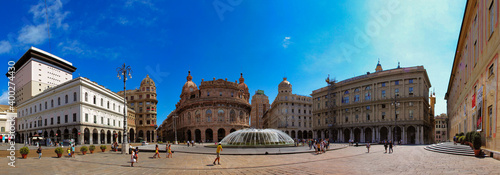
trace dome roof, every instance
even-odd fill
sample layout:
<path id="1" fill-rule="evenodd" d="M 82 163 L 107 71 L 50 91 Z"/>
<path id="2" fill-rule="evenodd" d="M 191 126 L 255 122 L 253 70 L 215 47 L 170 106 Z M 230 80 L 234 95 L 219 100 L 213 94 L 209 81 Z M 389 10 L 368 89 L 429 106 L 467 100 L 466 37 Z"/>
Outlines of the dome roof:
<path id="1" fill-rule="evenodd" d="M 241 72 L 239 80 L 240 81 L 238 87 L 243 90 L 248 90 L 248 87 L 244 82 L 243 74 Z"/>
<path id="2" fill-rule="evenodd" d="M 279 85 L 279 91 L 286 90 L 290 92 L 291 92 L 292 88 L 292 86 L 290 82 L 286 80 L 288 79 L 285 77 L 284 77 L 282 82 Z"/>
<path id="3" fill-rule="evenodd" d="M 190 81 L 192 80 L 192 76 L 190 75 L 190 71 L 188 71 L 187 81 L 184 85 L 182 91 L 182 93 L 190 92 L 193 91 L 198 90 L 197 86 L 194 82 Z"/>
<path id="4" fill-rule="evenodd" d="M 150 75 L 147 75 L 146 78 L 143 79 L 141 83 L 141 87 L 144 86 L 155 86 L 155 82 L 148 76 Z"/>

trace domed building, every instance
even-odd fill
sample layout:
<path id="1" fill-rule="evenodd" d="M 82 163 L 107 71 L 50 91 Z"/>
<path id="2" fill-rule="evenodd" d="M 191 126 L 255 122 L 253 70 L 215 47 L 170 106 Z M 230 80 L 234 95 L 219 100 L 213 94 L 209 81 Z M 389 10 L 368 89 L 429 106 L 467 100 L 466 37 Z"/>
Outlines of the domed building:
<path id="1" fill-rule="evenodd" d="M 292 94 L 292 85 L 285 76 L 282 82 L 279 83 L 278 88 L 278 94 L 272 104 L 270 109 L 265 113 L 263 118 L 264 122 L 263 121 L 264 128 L 271 128 L 280 130 L 288 134 L 294 139 L 307 139 L 312 138 L 313 134 L 312 129 L 312 97 L 304 95 Z"/>
<path id="2" fill-rule="evenodd" d="M 238 81 L 232 82 L 221 79 L 214 79 L 211 81 L 205 81 L 202 78 L 199 88 L 192 80 L 193 78 L 188 71 L 187 81 L 183 85 L 179 101 L 176 105 L 176 109 L 170 114 L 160 127 L 164 141 L 175 141 L 175 133 L 173 128 L 177 128 L 177 141 L 195 140 L 197 142 L 201 141 L 206 142 L 218 142 L 231 132 L 241 129 L 249 127 L 249 117 L 251 109 L 249 101 L 250 93 L 249 95 L 248 87 L 244 82 L 243 74 L 242 73 Z"/>
<path id="3" fill-rule="evenodd" d="M 131 90 L 127 90 L 125 99 L 126 98 L 128 103 L 128 107 L 136 111 L 135 124 L 136 128 L 129 128 L 129 137 L 131 142 L 141 142 L 139 141 L 156 142 L 156 130 L 157 124 L 156 120 L 157 116 L 157 109 L 156 107 L 158 102 L 157 98 L 155 82 L 147 75 L 141 82 L 139 89 Z M 116 93 L 123 97 L 123 91 Z"/>

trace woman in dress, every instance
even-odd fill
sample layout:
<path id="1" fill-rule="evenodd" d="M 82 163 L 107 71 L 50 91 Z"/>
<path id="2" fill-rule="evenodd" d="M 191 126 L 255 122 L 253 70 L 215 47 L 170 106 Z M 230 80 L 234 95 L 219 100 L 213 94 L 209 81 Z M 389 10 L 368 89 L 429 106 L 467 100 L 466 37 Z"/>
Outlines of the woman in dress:
<path id="1" fill-rule="evenodd" d="M 171 145 L 169 144 L 167 148 L 167 152 L 168 152 L 167 158 L 174 158 L 172 157 L 173 155 L 171 149 Z"/>
<path id="2" fill-rule="evenodd" d="M 133 167 L 133 165 L 136 161 L 136 156 L 135 151 L 132 151 L 131 158 L 131 167 Z"/>
<path id="3" fill-rule="evenodd" d="M 154 158 L 156 158 L 157 155 L 159 159 L 160 158 L 161 158 L 159 154 L 159 148 L 157 144 L 156 143 L 155 153 L 153 157 Z"/>

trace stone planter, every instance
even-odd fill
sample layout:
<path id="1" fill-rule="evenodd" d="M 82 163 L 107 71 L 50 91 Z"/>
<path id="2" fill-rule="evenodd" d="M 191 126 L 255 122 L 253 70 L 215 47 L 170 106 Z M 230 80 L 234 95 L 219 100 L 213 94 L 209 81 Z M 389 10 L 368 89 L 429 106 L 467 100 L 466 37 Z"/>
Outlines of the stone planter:
<path id="1" fill-rule="evenodd" d="M 93 154 L 94 150 L 90 150 L 90 153 Z"/>
<path id="2" fill-rule="evenodd" d="M 25 159 L 27 158 L 27 154 L 22 154 L 22 158 Z"/>
<path id="3" fill-rule="evenodd" d="M 82 151 L 83 155 L 86 155 L 86 151 Z"/>
<path id="4" fill-rule="evenodd" d="M 101 149 L 103 153 L 104 151 L 105 153 L 105 149 Z"/>
<path id="5" fill-rule="evenodd" d="M 481 152 L 481 149 L 474 149 L 474 153 L 476 157 L 479 157 Z"/>
<path id="6" fill-rule="evenodd" d="M 59 158 L 62 157 L 62 154 L 57 154 L 58 159 Z"/>

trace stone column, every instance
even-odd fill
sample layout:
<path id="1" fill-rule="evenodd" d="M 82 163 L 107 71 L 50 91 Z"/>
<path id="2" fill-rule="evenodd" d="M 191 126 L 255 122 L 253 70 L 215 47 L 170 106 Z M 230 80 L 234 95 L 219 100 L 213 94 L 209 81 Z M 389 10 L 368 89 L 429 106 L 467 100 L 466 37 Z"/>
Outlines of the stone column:
<path id="1" fill-rule="evenodd" d="M 365 142 L 365 139 L 364 130 L 362 127 L 360 137 L 360 142 Z"/>
<path id="2" fill-rule="evenodd" d="M 387 140 L 392 140 L 392 127 L 388 127 L 388 136 Z"/>
<path id="3" fill-rule="evenodd" d="M 97 143 L 94 144 L 101 144 L 101 140 L 100 135 L 101 137 L 101 132 L 99 131 L 97 131 Z"/>
<path id="4" fill-rule="evenodd" d="M 350 132 L 350 139 L 354 140 L 354 135 L 353 131 L 354 131 L 351 127 Z"/>
<path id="5" fill-rule="evenodd" d="M 213 132 L 213 141 L 215 142 L 219 142 L 218 137 L 218 129 L 217 132 Z"/>
<path id="6" fill-rule="evenodd" d="M 204 131 L 200 130 L 201 132 L 200 131 L 202 143 L 203 141 L 205 143 L 206 142 L 205 131 L 203 130 Z"/>
<path id="7" fill-rule="evenodd" d="M 94 143 L 93 142 L 93 135 L 89 130 L 89 144 L 96 144 Z"/>
<path id="8" fill-rule="evenodd" d="M 424 130 L 423 126 L 420 126 L 421 130 L 420 128 L 420 144 L 424 144 L 423 133 L 424 135 L 424 131 L 423 128 Z"/>
<path id="9" fill-rule="evenodd" d="M 321 131 L 321 139 L 325 137 L 325 131 Z"/>
<path id="10" fill-rule="evenodd" d="M 338 129 L 339 133 L 338 131 L 338 139 L 340 142 L 344 142 L 343 133 L 342 134 L 343 130 L 342 129 Z"/>
<path id="11" fill-rule="evenodd" d="M 372 137 L 371 142 L 374 143 L 376 139 L 375 138 L 375 128 L 371 128 L 372 132 Z"/>
<path id="12" fill-rule="evenodd" d="M 80 144 L 81 145 L 85 144 L 84 139 L 84 133 L 80 132 L 80 136 L 79 134 L 78 137 Z M 82 131 L 81 129 L 80 131 Z"/>
<path id="13" fill-rule="evenodd" d="M 406 142 L 406 133 L 405 135 L 406 126 L 401 127 L 403 128 L 402 133 L 402 138 L 403 142 L 402 140 L 403 143 L 401 144 L 405 144 Z"/>
<path id="14" fill-rule="evenodd" d="M 420 144 L 420 138 L 419 140 L 420 134 L 420 128 L 418 125 L 416 128 L 415 142 L 416 144 Z"/>

